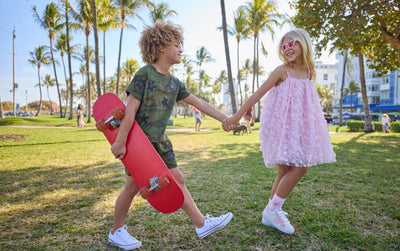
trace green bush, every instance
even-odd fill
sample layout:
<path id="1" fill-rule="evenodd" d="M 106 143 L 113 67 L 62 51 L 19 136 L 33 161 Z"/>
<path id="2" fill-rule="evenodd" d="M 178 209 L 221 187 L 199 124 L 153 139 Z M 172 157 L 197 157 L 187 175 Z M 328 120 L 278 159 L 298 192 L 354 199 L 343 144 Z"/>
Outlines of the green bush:
<path id="1" fill-rule="evenodd" d="M 365 122 L 364 121 L 356 120 L 350 120 L 346 122 L 346 126 L 348 127 L 350 132 L 362 132 L 364 129 Z"/>
<path id="2" fill-rule="evenodd" d="M 392 132 L 395 132 L 400 133 L 400 122 L 393 122 L 390 124 L 390 128 Z"/>
<path id="3" fill-rule="evenodd" d="M 374 131 L 378 132 L 382 132 L 382 123 L 380 122 L 373 122 L 374 127 Z"/>

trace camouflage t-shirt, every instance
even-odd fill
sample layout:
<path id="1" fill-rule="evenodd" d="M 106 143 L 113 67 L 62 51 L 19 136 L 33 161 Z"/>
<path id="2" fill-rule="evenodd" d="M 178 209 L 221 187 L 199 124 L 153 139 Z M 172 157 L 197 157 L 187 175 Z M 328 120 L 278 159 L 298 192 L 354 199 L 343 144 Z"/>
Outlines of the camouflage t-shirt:
<path id="1" fill-rule="evenodd" d="M 133 79 L 127 88 L 126 92 L 132 95 L 141 102 L 140 106 L 136 114 L 135 119 L 141 127 L 151 142 L 164 142 L 167 138 L 165 134 L 165 130 L 169 119 L 176 101 L 179 101 L 189 96 L 190 94 L 183 83 L 171 74 L 161 74 L 151 65 L 146 65 L 137 71 Z"/>

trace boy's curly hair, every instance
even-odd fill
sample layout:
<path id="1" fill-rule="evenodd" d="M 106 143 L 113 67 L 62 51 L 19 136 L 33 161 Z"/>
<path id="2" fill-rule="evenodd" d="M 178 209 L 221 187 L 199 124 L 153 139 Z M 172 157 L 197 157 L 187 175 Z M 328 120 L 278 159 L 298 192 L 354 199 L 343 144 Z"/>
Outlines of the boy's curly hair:
<path id="1" fill-rule="evenodd" d="M 141 49 L 142 59 L 144 62 L 150 64 L 155 63 L 159 56 L 159 49 L 165 46 L 167 46 L 173 43 L 179 43 L 182 47 L 183 43 L 183 37 L 181 28 L 175 25 L 164 22 L 158 21 L 152 26 L 146 26 L 142 34 L 139 44 Z"/>

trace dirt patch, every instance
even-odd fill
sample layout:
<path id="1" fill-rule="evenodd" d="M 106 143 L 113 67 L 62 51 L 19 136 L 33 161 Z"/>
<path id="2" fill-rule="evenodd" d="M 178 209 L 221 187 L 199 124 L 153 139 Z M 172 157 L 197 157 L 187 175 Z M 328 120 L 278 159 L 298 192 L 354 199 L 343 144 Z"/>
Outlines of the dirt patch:
<path id="1" fill-rule="evenodd" d="M 14 140 L 15 141 L 24 141 L 25 139 L 26 138 L 22 135 L 0 135 L 0 141 Z"/>

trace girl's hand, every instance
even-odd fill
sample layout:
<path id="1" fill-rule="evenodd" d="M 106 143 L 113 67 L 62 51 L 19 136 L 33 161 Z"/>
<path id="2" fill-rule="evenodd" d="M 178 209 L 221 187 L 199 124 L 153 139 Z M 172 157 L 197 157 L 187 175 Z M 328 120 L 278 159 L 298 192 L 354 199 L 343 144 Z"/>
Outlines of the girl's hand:
<path id="1" fill-rule="evenodd" d="M 126 151 L 126 149 L 125 144 L 120 144 L 117 142 L 116 142 L 112 145 L 111 149 L 111 153 L 112 152 L 116 159 L 120 159 L 121 160 L 125 157 Z"/>
<path id="2" fill-rule="evenodd" d="M 223 130 L 227 132 L 231 130 L 235 130 L 236 129 L 238 125 L 238 121 L 237 121 L 232 117 L 230 117 L 228 118 L 224 120 L 223 120 L 222 124 Z"/>

